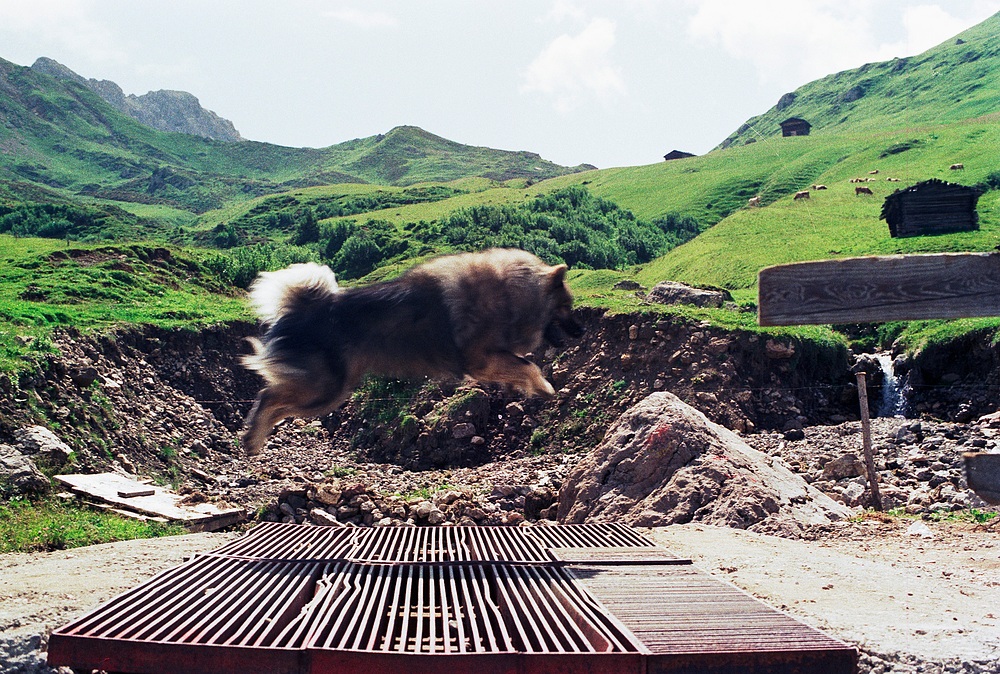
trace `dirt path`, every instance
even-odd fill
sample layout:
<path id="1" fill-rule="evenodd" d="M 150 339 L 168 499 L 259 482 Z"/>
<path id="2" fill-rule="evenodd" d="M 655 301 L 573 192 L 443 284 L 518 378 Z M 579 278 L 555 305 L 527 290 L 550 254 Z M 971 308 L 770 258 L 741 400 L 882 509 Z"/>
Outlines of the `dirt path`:
<path id="1" fill-rule="evenodd" d="M 816 540 L 791 540 L 730 529 L 688 524 L 644 531 L 655 540 L 680 555 L 690 557 L 702 569 L 745 590 L 768 603 L 863 650 L 862 671 L 912 671 L 920 664 L 925 672 L 1000 672 L 1000 543 L 998 532 L 973 526 L 929 523 L 930 537 L 906 533 L 911 520 L 847 523 L 820 533 Z M 126 542 L 41 554 L 11 554 L 0 556 L 0 672 L 45 672 L 38 637 L 193 554 L 219 547 L 235 534 L 198 534 L 171 538 Z"/>
<path id="2" fill-rule="evenodd" d="M 970 671 L 1000 671 L 1000 535 L 972 526 L 928 522 L 930 537 L 907 533 L 912 521 L 847 523 L 840 530 L 815 541 L 793 540 L 701 525 L 674 526 L 650 531 L 655 541 L 690 559 L 704 570 L 730 582 L 791 615 L 884 660 L 901 661 L 981 663 Z"/>

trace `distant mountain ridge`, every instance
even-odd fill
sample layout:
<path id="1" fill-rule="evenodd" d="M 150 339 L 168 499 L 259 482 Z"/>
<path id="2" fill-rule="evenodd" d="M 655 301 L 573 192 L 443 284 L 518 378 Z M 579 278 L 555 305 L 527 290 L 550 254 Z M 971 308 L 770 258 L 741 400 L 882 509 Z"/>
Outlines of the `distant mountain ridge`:
<path id="1" fill-rule="evenodd" d="M 792 117 L 804 119 L 812 125 L 811 134 L 822 133 L 826 130 L 873 132 L 915 125 L 950 123 L 1000 112 L 1000 12 L 981 23 L 918 55 L 867 64 L 855 69 L 839 72 L 808 83 L 782 96 L 773 108 L 748 120 L 720 144 L 719 148 L 742 145 L 780 134 L 779 122 Z"/>
<path id="2" fill-rule="evenodd" d="M 232 122 L 201 106 L 199 100 L 189 92 L 166 90 L 151 91 L 138 97 L 134 94 L 126 95 L 119 85 L 111 81 L 84 78 L 69 68 L 48 57 L 39 57 L 31 67 L 33 71 L 61 79 L 73 81 L 88 87 L 115 108 L 143 124 L 159 131 L 183 133 L 226 142 L 238 142 L 244 140 Z"/>
<path id="3" fill-rule="evenodd" d="M 165 133 L 141 122 L 134 101 L 146 101 L 145 113 L 154 118 L 167 116 L 160 108 L 171 108 L 171 129 L 177 131 L 179 117 L 205 117 L 193 95 L 159 91 L 142 97 L 126 97 L 113 82 L 84 79 L 50 59 L 36 67 L 23 67 L 0 58 L 0 198 L 39 200 L 39 189 L 49 195 L 43 200 L 84 197 L 163 206 L 199 213 L 256 197 L 305 187 L 349 183 L 366 183 L 401 186 L 478 177 L 501 182 L 515 179 L 530 182 L 595 168 L 589 165 L 565 168 L 531 152 L 502 150 L 458 144 L 413 126 L 399 126 L 385 133 L 321 148 L 294 148 L 253 141 L 222 141 L 190 133 Z M 120 112 L 122 106 L 133 109 L 131 114 Z"/>

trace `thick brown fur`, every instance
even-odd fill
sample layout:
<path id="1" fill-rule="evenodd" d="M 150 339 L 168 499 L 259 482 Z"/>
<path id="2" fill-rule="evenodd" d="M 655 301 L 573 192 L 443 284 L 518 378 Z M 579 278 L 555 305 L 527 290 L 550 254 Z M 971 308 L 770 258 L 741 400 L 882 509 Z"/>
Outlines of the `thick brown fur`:
<path id="1" fill-rule="evenodd" d="M 546 341 L 559 345 L 564 335 L 579 336 L 583 330 L 572 317 L 572 297 L 565 283 L 566 265 L 550 266 L 526 251 L 507 249 L 491 250 L 440 257 L 413 268 L 394 280 L 356 288 L 339 289 L 330 269 L 316 265 L 294 265 L 288 269 L 260 275 L 250 293 L 266 328 L 262 340 L 252 340 L 256 353 L 244 358 L 245 365 L 261 374 L 266 382 L 249 414 L 243 442 L 249 454 L 259 453 L 273 427 L 286 416 L 322 416 L 339 407 L 366 375 L 450 377 L 469 376 L 480 381 L 506 384 L 528 395 L 553 396 L 555 391 L 537 366 L 523 357 Z"/>

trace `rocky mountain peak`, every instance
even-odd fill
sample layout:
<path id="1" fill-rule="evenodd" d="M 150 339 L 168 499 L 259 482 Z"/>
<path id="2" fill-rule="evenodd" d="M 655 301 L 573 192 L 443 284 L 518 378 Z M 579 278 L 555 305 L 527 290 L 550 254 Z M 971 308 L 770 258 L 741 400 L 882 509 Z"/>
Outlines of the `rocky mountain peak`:
<path id="1" fill-rule="evenodd" d="M 143 124 L 160 131 L 190 134 L 226 142 L 236 142 L 244 140 L 231 122 L 202 107 L 195 96 L 187 92 L 166 90 L 152 91 L 142 95 L 127 94 L 113 81 L 84 78 L 67 67 L 50 58 L 41 57 L 31 66 L 32 70 L 63 80 L 69 80 L 88 87 L 115 108 Z"/>

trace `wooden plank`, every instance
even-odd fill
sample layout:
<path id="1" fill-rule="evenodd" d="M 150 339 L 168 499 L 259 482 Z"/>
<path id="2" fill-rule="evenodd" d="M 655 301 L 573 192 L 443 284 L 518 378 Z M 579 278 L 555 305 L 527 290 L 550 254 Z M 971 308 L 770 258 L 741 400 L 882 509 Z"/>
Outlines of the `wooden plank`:
<path id="1" fill-rule="evenodd" d="M 181 503 L 182 497 L 161 487 L 155 486 L 151 487 L 116 473 L 56 475 L 55 479 L 70 488 L 74 493 L 147 516 L 163 518 L 180 524 L 193 531 L 212 531 L 245 519 L 245 512 L 240 508 L 222 509 L 211 503 L 202 503 L 191 505 Z M 148 495 L 122 497 L 120 493 L 152 492 Z"/>
<path id="2" fill-rule="evenodd" d="M 900 320 L 946 319 L 1000 315 L 1000 253 L 947 253 L 943 254 L 876 256 L 807 262 L 769 267 L 760 271 L 758 278 L 758 323 L 765 326 L 873 322 Z"/>

